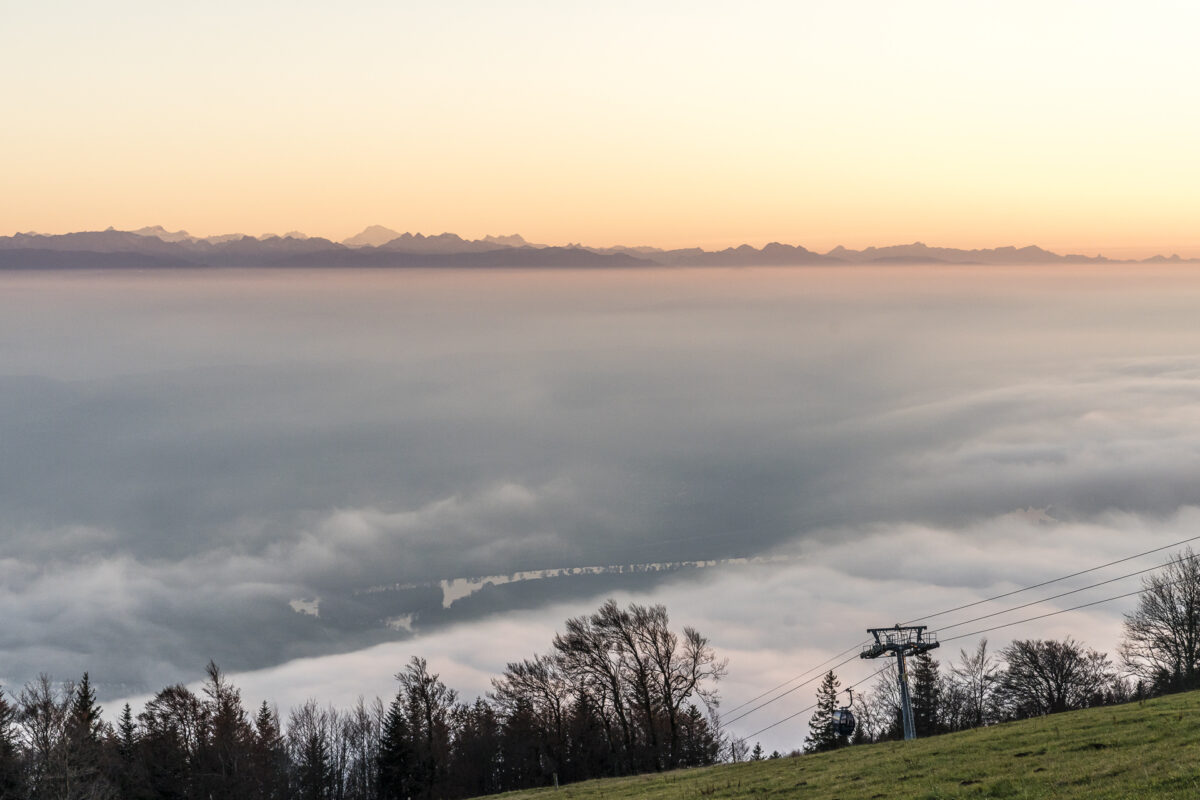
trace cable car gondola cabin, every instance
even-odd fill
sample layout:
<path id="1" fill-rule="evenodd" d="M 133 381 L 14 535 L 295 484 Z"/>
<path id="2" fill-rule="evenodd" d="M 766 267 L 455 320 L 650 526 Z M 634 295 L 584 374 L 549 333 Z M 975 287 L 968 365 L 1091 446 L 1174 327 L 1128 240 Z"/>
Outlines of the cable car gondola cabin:
<path id="1" fill-rule="evenodd" d="M 839 708 L 833 712 L 832 721 L 835 732 L 840 736 L 848 737 L 854 734 L 856 722 L 852 711 L 848 708 Z"/>

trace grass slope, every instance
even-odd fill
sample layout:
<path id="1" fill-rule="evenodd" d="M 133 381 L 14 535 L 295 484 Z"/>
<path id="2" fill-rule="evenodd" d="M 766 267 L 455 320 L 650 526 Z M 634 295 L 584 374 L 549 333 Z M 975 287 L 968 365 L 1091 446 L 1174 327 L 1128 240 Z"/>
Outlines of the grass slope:
<path id="1" fill-rule="evenodd" d="M 500 797 L 575 800 L 638 798 L 666 800 L 719 800 L 727 798 L 927 799 L 1001 797 L 1024 798 L 1190 798 L 1200 798 L 1200 691 L 1125 705 L 1084 710 L 914 741 L 860 746 L 826 754 L 743 763 L 626 778 L 587 781 L 561 788 L 508 793 Z"/>

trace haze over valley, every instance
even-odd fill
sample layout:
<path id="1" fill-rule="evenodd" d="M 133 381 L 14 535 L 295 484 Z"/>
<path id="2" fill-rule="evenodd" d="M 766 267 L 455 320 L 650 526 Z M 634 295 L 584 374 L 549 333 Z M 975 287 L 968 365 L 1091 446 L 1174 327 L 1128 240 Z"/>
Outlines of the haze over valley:
<path id="1" fill-rule="evenodd" d="M 666 603 L 680 623 L 696 625 L 732 660 L 725 696 L 739 700 L 794 673 L 795 664 L 843 648 L 865 628 L 1125 553 L 1131 546 L 1182 539 L 1199 517 L 1194 479 L 1200 467 L 1198 287 L 1186 265 L 958 267 L 814 266 L 805 269 L 475 270 L 11 271 L 0 276 L 0 434 L 7 456 L 0 468 L 0 524 L 4 539 L 5 683 L 16 684 L 44 670 L 67 677 L 88 668 L 107 699 L 197 675 L 210 657 L 280 703 L 387 690 L 398 661 L 420 652 L 466 690 L 485 691 L 486 677 L 546 639 L 560 621 L 610 595 Z M 1116 641 L 1120 609 L 1100 607 L 1066 629 L 1100 646 Z"/>

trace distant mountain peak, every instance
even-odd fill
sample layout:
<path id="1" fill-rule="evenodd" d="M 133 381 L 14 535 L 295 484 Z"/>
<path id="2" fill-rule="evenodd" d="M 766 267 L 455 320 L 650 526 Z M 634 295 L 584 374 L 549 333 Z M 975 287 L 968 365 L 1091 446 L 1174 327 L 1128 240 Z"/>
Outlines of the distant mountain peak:
<path id="1" fill-rule="evenodd" d="M 160 225 L 154 225 L 145 227 L 128 232 L 140 236 L 157 238 L 162 241 L 169 242 L 191 241 L 196 239 L 185 230 L 173 231 L 169 231 Z"/>
<path id="2" fill-rule="evenodd" d="M 544 245 L 533 245 L 526 240 L 519 234 L 512 234 L 510 235 L 485 235 L 480 241 L 507 247 L 544 247 Z"/>
<path id="3" fill-rule="evenodd" d="M 391 229 L 380 225 L 369 225 L 360 233 L 341 241 L 343 245 L 350 247 L 376 247 L 391 241 L 401 236 L 400 232 Z"/>

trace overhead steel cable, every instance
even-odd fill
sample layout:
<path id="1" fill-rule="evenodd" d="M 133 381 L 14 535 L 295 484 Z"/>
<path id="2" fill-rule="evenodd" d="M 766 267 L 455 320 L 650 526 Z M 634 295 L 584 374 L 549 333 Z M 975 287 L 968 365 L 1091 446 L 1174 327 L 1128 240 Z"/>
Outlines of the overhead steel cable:
<path id="1" fill-rule="evenodd" d="M 857 649 L 861 648 L 863 643 L 859 643 L 829 658 L 825 661 L 767 690 L 728 710 L 726 713 L 732 713 L 799 679 L 804 677 L 815 671 L 820 669 L 831 662 Z"/>
<path id="2" fill-rule="evenodd" d="M 739 738 L 750 739 L 760 734 L 794 718 L 814 709 L 817 704 L 813 704 L 755 732 Z"/>
<path id="3" fill-rule="evenodd" d="M 819 703 L 813 703 L 813 704 L 744 737 L 741 739 L 750 739 L 762 733 L 816 708 Z M 876 676 L 888 669 L 891 665 L 889 664 L 872 673 L 866 677 L 846 687 L 847 689 L 856 687 Z"/>
<path id="4" fill-rule="evenodd" d="M 727 724 L 735 722 L 762 708 L 803 687 L 822 677 L 820 673 L 782 693 L 748 710 L 737 716 L 727 720 L 722 720 L 723 724 Z M 852 656 L 845 660 L 830 667 L 830 670 L 838 668 L 857 659 L 859 656 Z"/>
<path id="5" fill-rule="evenodd" d="M 903 624 L 927 620 L 1086 574 L 1168 549 L 1200 540 L 1198 535 L 1089 568 L 990 597 L 920 617 Z M 1001 615 L 1139 575 L 1161 569 L 1163 564 L 1148 568 L 1034 601 L 946 626 L 939 630 L 946 630 Z M 1141 590 L 1116 596 L 970 633 L 940 639 L 944 642 L 952 641 L 1027 622 L 1139 594 L 1146 590 Z M 729 710 L 736 711 L 803 677 L 823 668 L 836 659 L 861 647 L 861 642 L 795 677 L 761 693 Z M 732 723 L 779 700 L 817 679 L 813 677 L 748 710 L 724 722 Z M 853 661 L 852 657 L 829 668 L 834 669 Z M 805 709 L 779 722 L 785 721 L 810 709 Z M 1200 554 L 1194 554 L 1183 560 L 1200 558 Z"/>
<path id="6" fill-rule="evenodd" d="M 967 638 L 989 632 L 1030 622 L 1113 601 L 1143 594 L 1155 587 L 1143 587 L 1142 589 L 1082 604 L 1068 608 L 1058 610 L 1012 622 L 949 637 L 943 639 L 939 638 L 942 643 Z M 1162 584 L 1164 586 L 1171 586 L 1191 579 L 1190 576 Z"/>
<path id="7" fill-rule="evenodd" d="M 997 630 L 1051 617 L 1070 612 L 1142 594 L 1149 591 L 1151 587 L 1144 587 L 1142 589 L 1039 615 L 954 636 L 941 639 L 942 643 L 971 637 Z M 816 707 L 815 703 L 743 738 L 749 739 L 811 710 Z M 846 688 L 852 688 L 859 685 L 889 668 L 890 664 Z M 1191 578 L 1182 578 L 1162 585 L 1175 585 Z"/>
<path id="8" fill-rule="evenodd" d="M 1083 570 L 993 596 L 913 619 L 900 624 L 907 625 L 924 621 L 955 612 L 1052 584 L 1057 582 L 1093 572 L 1157 552 L 1199 540 L 1200 534 L 1169 544 L 1147 550 L 1136 554 Z"/>
<path id="9" fill-rule="evenodd" d="M 947 630 L 1033 606 L 1053 600 L 1147 573 L 1162 569 L 1163 565 L 1157 565 L 1109 579 L 1016 606 L 948 625 L 937 629 L 937 633 Z M 1200 558 L 1200 554 L 1193 554 L 1178 560 L 1180 564 Z"/>

